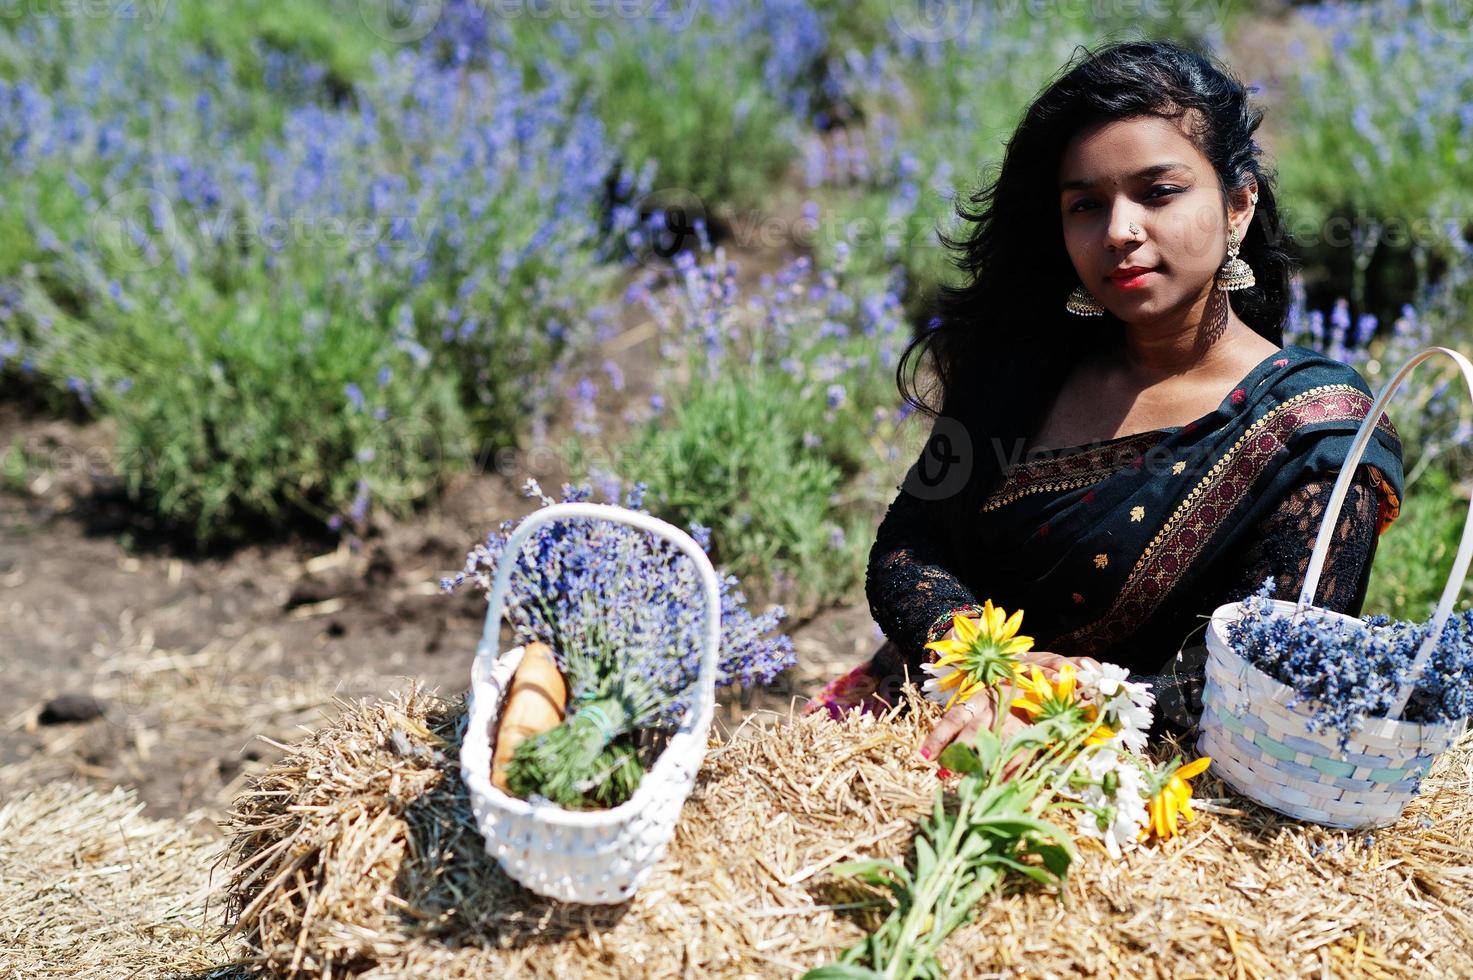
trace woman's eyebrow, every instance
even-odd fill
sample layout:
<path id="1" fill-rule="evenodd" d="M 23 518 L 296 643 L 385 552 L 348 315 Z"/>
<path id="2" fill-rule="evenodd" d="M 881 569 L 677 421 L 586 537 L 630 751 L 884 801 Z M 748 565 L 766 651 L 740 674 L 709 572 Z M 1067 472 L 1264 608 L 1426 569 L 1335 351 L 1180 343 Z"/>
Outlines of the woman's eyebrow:
<path id="1" fill-rule="evenodd" d="M 1187 163 L 1169 161 L 1146 167 L 1128 176 L 1133 179 L 1147 179 L 1156 177 L 1166 173 L 1181 171 L 1190 174 L 1195 173 Z M 1060 192 L 1077 189 L 1086 189 L 1096 183 L 1103 182 L 1103 178 L 1093 181 L 1082 179 L 1072 179 L 1061 182 L 1059 186 Z"/>

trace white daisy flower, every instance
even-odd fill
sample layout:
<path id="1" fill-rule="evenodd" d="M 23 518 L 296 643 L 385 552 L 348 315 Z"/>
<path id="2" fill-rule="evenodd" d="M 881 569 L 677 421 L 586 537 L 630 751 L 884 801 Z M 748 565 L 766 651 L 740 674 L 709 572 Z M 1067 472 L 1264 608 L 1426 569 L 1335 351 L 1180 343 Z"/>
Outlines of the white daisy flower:
<path id="1" fill-rule="evenodd" d="M 1092 753 L 1085 763 L 1085 771 L 1091 782 L 1082 792 L 1082 800 L 1087 805 L 1105 811 L 1105 818 L 1084 809 L 1075 811 L 1079 833 L 1102 841 L 1112 858 L 1119 861 L 1123 848 L 1135 843 L 1148 818 L 1145 779 L 1138 765 L 1129 757 L 1107 746 Z"/>
<path id="2" fill-rule="evenodd" d="M 1100 722 L 1116 732 L 1115 740 L 1132 752 L 1142 752 L 1146 743 L 1146 732 L 1150 729 L 1153 719 L 1154 694 L 1145 683 L 1128 681 L 1129 672 L 1121 666 L 1105 663 L 1098 668 L 1084 667 L 1079 670 L 1077 679 L 1083 696 L 1098 708 Z"/>

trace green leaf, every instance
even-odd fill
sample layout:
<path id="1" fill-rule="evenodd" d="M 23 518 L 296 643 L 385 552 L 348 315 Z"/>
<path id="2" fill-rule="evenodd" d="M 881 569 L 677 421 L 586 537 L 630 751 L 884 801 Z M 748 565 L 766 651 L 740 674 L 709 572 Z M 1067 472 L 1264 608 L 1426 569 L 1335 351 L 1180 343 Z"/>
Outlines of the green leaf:
<path id="1" fill-rule="evenodd" d="M 1037 854 L 1043 861 L 1046 867 L 1062 882 L 1065 878 L 1073 861 L 1073 855 L 1070 849 L 1056 843 L 1033 841 L 1029 848 L 1030 852 Z"/>
<path id="2" fill-rule="evenodd" d="M 936 864 L 936 852 L 930 841 L 923 835 L 916 835 L 915 840 L 917 857 L 915 879 L 924 879 Z"/>
<path id="3" fill-rule="evenodd" d="M 827 964 L 807 971 L 801 975 L 802 980 L 884 980 L 884 974 L 868 968 L 850 964 Z"/>
<path id="4" fill-rule="evenodd" d="M 978 728 L 974 742 L 975 748 L 984 770 L 991 771 L 997 764 L 1002 747 L 1000 740 L 992 731 L 986 728 Z"/>
<path id="5" fill-rule="evenodd" d="M 983 763 L 976 750 L 959 742 L 953 742 L 942 751 L 937 760 L 939 765 L 954 772 L 965 774 L 975 772 L 983 768 Z"/>
<path id="6" fill-rule="evenodd" d="M 1010 837 L 1021 840 L 1028 834 L 1034 834 L 1046 840 L 1052 840 L 1067 848 L 1070 847 L 1070 839 L 1066 831 L 1047 821 L 1021 815 L 1008 815 L 1004 815 L 983 817 L 974 821 L 973 828 L 978 831 L 998 837 Z"/>
<path id="7" fill-rule="evenodd" d="M 906 870 L 897 862 L 885 859 L 873 858 L 839 863 L 830 868 L 830 872 L 835 875 L 861 877 L 887 872 L 904 881 L 908 881 L 910 876 Z"/>
<path id="8" fill-rule="evenodd" d="M 906 903 L 913 888 L 913 881 L 906 869 L 896 862 L 882 859 L 866 859 L 838 864 L 829 869 L 833 874 L 855 878 L 870 885 L 887 888 L 896 896 L 896 901 L 902 904 Z"/>
<path id="9" fill-rule="evenodd" d="M 983 859 L 990 863 L 1003 866 L 1023 874 L 1034 880 L 1046 885 L 1053 885 L 1058 883 L 1057 879 L 1046 869 L 998 854 L 989 856 Z"/>

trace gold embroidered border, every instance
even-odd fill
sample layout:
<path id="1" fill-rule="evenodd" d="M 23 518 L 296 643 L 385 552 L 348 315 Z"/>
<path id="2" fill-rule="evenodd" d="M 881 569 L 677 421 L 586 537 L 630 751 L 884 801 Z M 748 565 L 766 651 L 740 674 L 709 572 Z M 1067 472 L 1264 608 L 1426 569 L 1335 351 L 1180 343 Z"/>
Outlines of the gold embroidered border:
<path id="1" fill-rule="evenodd" d="M 1146 621 L 1168 594 L 1218 526 L 1221 516 L 1232 513 L 1249 491 L 1262 466 L 1286 445 L 1288 436 L 1301 426 L 1333 420 L 1364 420 L 1373 400 L 1353 385 L 1335 384 L 1315 387 L 1293 397 L 1254 422 L 1191 491 L 1142 552 L 1108 612 L 1099 619 L 1054 641 L 1063 650 L 1096 650 L 1110 647 Z M 1375 426 L 1400 440 L 1394 426 L 1383 412 Z"/>
<path id="2" fill-rule="evenodd" d="M 1042 458 L 1020 463 L 1011 470 L 1001 486 L 981 505 L 980 512 L 990 512 L 1031 494 L 1074 489 L 1098 483 L 1127 466 L 1138 455 L 1164 438 L 1165 432 L 1150 430 L 1104 445 L 1062 456 Z M 1046 474 L 1052 477 L 1046 480 L 1041 478 Z"/>

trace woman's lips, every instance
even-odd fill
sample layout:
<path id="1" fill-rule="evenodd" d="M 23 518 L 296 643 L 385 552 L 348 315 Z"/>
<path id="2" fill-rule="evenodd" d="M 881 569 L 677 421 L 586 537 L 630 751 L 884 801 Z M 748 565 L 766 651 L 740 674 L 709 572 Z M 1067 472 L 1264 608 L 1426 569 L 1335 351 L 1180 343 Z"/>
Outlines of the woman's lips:
<path id="1" fill-rule="evenodd" d="M 1124 277 L 1112 275 L 1108 277 L 1113 284 L 1122 289 L 1132 289 L 1141 287 L 1147 284 L 1153 276 L 1158 275 L 1154 269 L 1148 269 Z"/>

